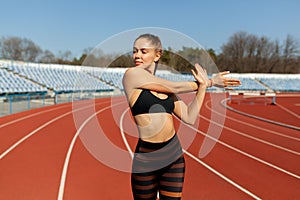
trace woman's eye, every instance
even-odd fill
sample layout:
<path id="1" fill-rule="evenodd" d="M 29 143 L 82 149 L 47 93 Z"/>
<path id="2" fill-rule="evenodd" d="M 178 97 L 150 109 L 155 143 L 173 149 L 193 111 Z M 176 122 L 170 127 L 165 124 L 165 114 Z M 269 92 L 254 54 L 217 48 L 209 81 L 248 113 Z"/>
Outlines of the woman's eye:
<path id="1" fill-rule="evenodd" d="M 139 52 L 140 50 L 142 54 L 146 54 L 150 51 L 147 49 L 133 49 L 132 53 L 133 51 L 133 55 L 134 54 Z"/>

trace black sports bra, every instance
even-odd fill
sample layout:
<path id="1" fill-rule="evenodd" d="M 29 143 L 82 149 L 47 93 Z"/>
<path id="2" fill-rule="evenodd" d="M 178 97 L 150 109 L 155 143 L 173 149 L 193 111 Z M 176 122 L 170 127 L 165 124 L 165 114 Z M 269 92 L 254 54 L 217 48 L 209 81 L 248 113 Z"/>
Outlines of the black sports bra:
<path id="1" fill-rule="evenodd" d="M 140 114 L 153 113 L 167 113 L 172 114 L 172 113 L 174 109 L 174 101 L 171 97 L 170 95 L 165 99 L 161 99 L 156 96 L 153 94 L 152 94 L 150 90 L 142 90 L 138 98 L 134 104 L 131 108 L 132 115 L 135 116 Z"/>

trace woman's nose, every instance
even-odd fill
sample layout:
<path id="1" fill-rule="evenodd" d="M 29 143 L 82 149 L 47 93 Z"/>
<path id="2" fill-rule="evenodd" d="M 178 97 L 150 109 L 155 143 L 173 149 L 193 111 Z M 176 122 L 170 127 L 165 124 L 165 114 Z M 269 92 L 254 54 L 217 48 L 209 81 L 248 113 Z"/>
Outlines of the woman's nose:
<path id="1" fill-rule="evenodd" d="M 136 58 L 140 58 L 141 56 L 141 51 L 139 49 L 136 53 L 135 51 L 134 57 Z"/>

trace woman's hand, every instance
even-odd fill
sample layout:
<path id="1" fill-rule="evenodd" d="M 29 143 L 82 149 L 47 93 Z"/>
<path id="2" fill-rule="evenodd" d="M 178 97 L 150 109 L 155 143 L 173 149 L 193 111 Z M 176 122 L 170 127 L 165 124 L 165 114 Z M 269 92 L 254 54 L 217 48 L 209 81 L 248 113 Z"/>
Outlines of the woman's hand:
<path id="1" fill-rule="evenodd" d="M 209 82 L 210 82 L 208 77 L 207 74 L 206 70 L 197 63 L 196 65 L 195 63 L 195 69 L 190 70 L 192 71 L 192 75 L 193 75 L 195 79 L 198 83 L 199 86 L 203 86 L 207 87 L 209 86 Z"/>
<path id="2" fill-rule="evenodd" d="M 223 77 L 231 72 L 227 71 L 223 71 L 225 72 L 221 72 L 216 75 L 210 79 L 211 81 L 211 86 L 222 87 L 223 87 L 227 89 L 231 89 L 232 88 L 227 88 L 229 86 L 231 87 L 235 87 L 241 85 L 241 81 L 237 79 L 229 78 L 227 78 Z"/>

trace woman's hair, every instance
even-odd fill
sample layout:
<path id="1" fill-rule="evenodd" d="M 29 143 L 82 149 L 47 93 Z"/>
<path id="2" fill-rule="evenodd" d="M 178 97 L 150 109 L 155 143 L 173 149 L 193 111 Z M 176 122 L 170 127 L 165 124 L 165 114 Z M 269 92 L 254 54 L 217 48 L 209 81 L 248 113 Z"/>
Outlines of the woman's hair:
<path id="1" fill-rule="evenodd" d="M 150 41 L 153 46 L 154 44 L 154 48 L 155 47 L 157 52 L 161 52 L 162 54 L 162 46 L 161 41 L 159 37 L 152 34 L 146 33 L 147 34 L 143 34 L 137 37 L 135 41 L 135 42 L 139 39 L 144 38 Z"/>

